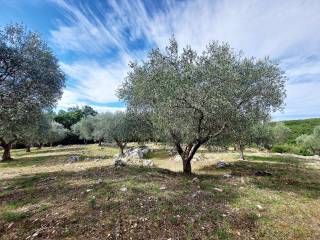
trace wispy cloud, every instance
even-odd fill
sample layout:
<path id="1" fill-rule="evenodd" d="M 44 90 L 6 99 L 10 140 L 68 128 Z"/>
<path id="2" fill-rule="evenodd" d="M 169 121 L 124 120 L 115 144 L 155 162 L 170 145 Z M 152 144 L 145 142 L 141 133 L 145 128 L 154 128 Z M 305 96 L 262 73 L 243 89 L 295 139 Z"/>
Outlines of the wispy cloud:
<path id="1" fill-rule="evenodd" d="M 174 34 L 181 46 L 190 45 L 198 51 L 203 50 L 206 44 L 212 40 L 227 41 L 237 50 L 242 50 L 246 55 L 260 57 L 268 55 L 279 61 L 289 77 L 287 105 L 285 114 L 306 114 L 314 114 L 318 96 L 315 94 L 305 94 L 319 86 L 320 48 L 320 33 L 319 29 L 320 15 L 320 1 L 314 0 L 253 1 L 249 0 L 230 1 L 226 0 L 217 1 L 205 0 L 171 1 L 110 0 L 106 2 L 101 1 L 80 1 L 54 0 L 63 12 L 66 18 L 58 21 L 57 29 L 51 30 L 52 42 L 65 52 L 81 53 L 84 59 L 78 58 L 74 62 L 61 64 L 67 74 L 76 81 L 77 85 L 74 89 L 83 97 L 96 102 L 112 101 L 116 98 L 114 92 L 123 79 L 127 70 L 128 59 L 143 59 L 147 51 L 152 47 L 164 48 L 171 36 Z M 304 105 L 303 109 L 298 107 L 295 99 L 300 99 Z M 298 87 L 293 85 L 300 83 Z"/>
<path id="2" fill-rule="evenodd" d="M 104 102 L 116 101 L 117 99 L 115 95 L 120 81 L 125 78 L 126 74 L 128 70 L 127 61 L 123 60 L 122 61 L 108 64 L 101 64 L 96 61 L 92 60 L 91 61 L 77 62 L 72 64 L 68 64 L 62 63 L 61 66 L 64 71 L 70 78 L 75 80 L 75 84 L 71 87 L 80 95 L 83 100 L 87 100 L 94 101 L 99 103 Z"/>

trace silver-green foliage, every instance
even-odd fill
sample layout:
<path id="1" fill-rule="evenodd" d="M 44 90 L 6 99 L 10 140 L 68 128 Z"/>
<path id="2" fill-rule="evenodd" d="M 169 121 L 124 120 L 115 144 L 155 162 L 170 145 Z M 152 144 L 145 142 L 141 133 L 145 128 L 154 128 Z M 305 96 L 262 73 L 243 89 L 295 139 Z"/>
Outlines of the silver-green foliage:
<path id="1" fill-rule="evenodd" d="M 296 143 L 310 150 L 315 154 L 316 154 L 320 155 L 320 126 L 317 126 L 314 130 L 312 134 L 309 135 L 305 134 L 304 134 L 300 136 L 296 139 Z"/>
<path id="2" fill-rule="evenodd" d="M 60 97 L 61 97 L 65 80 L 65 76 L 60 69 L 58 62 L 52 52 L 38 34 L 29 31 L 20 25 L 9 25 L 0 29 L 0 135 L 1 145 L 6 147 L 20 137 L 26 127 L 34 124 L 34 119 L 38 117 L 42 114 L 43 110 L 52 108 Z"/>
<path id="3" fill-rule="evenodd" d="M 101 114 L 98 114 L 94 116 L 89 115 L 89 116 L 82 118 L 79 122 L 72 126 L 72 131 L 82 139 L 89 140 L 94 140 L 99 142 L 100 143 L 108 137 L 108 132 L 110 128 L 110 123 L 113 117 L 112 113 L 105 113 Z"/>
<path id="4" fill-rule="evenodd" d="M 158 49 L 150 52 L 147 60 L 140 65 L 136 63 L 131 64 L 132 69 L 119 91 L 119 97 L 126 102 L 129 110 L 140 112 L 148 112 L 151 116 L 154 125 L 173 142 L 182 158 L 185 172 L 191 172 L 190 161 L 199 147 L 208 141 L 224 134 L 228 128 L 246 125 L 248 121 L 256 121 L 266 117 L 271 112 L 281 108 L 285 95 L 284 83 L 286 79 L 277 64 L 266 58 L 262 59 L 246 58 L 235 52 L 228 44 L 210 43 L 203 53 L 199 55 L 189 47 L 184 48 L 180 54 L 177 43 L 173 38 L 164 53 Z"/>
<path id="5" fill-rule="evenodd" d="M 285 143 L 290 135 L 291 131 L 289 127 L 288 127 L 282 122 L 278 122 L 280 123 L 276 123 L 276 125 L 272 128 L 273 134 L 274 142 L 278 144 L 280 144 Z"/>
<path id="6" fill-rule="evenodd" d="M 56 142 L 63 140 L 69 132 L 69 130 L 63 127 L 63 125 L 52 120 L 49 123 L 49 128 L 47 133 L 45 137 L 44 135 L 41 140 L 44 141 L 39 143 L 48 143 L 51 145 Z"/>

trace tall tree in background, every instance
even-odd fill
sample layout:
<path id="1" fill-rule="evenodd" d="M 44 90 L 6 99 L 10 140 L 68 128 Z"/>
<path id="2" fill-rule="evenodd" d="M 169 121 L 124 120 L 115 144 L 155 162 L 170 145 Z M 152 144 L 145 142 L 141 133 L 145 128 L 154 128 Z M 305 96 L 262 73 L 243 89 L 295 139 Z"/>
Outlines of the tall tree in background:
<path id="1" fill-rule="evenodd" d="M 65 110 L 61 110 L 57 113 L 59 114 L 54 115 L 54 120 L 59 123 L 63 125 L 66 128 L 70 130 L 71 130 L 71 126 L 75 124 L 81 120 L 82 118 L 90 116 L 94 116 L 98 114 L 92 107 L 86 105 L 80 108 L 79 106 L 70 108 L 66 111 Z"/>
<path id="2" fill-rule="evenodd" d="M 191 161 L 194 155 L 201 145 L 224 134 L 228 128 L 245 124 L 242 120 L 246 121 L 247 117 L 241 116 L 252 116 L 258 119 L 269 114 L 270 112 L 281 108 L 285 94 L 284 84 L 286 79 L 279 67 L 267 58 L 263 59 L 245 58 L 235 52 L 226 44 L 210 43 L 200 57 L 189 47 L 183 49 L 179 55 L 177 43 L 173 38 L 164 53 L 157 49 L 150 52 L 147 60 L 141 65 L 131 64 L 132 69 L 119 91 L 119 97 L 127 103 L 129 111 L 146 112 L 151 115 L 154 126 L 162 130 L 175 146 L 183 162 L 183 172 L 191 174 Z"/>
<path id="3" fill-rule="evenodd" d="M 10 152 L 11 144 L 19 138 L 26 127 L 34 125 L 34 119 L 41 115 L 43 110 L 49 109 L 53 107 L 62 94 L 63 88 L 65 81 L 65 77 L 61 70 L 55 57 L 52 52 L 38 34 L 29 31 L 20 25 L 10 25 L 0 29 L 0 143 L 4 150 L 2 160 L 7 160 L 11 159 Z"/>

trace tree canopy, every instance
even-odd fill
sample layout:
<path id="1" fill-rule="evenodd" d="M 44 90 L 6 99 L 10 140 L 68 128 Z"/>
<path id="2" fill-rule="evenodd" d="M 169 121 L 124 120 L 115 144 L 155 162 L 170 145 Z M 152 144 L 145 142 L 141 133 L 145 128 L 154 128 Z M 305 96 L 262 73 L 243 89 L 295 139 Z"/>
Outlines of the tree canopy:
<path id="1" fill-rule="evenodd" d="M 210 43 L 200 56 L 189 47 L 184 48 L 179 54 L 177 42 L 172 38 L 165 52 L 156 49 L 151 51 L 146 61 L 141 64 L 131 63 L 131 70 L 119 91 L 119 97 L 127 104 L 129 111 L 146 112 L 150 115 L 154 126 L 159 129 L 172 141 L 182 158 L 184 172 L 191 173 L 191 160 L 198 149 L 201 145 L 225 133 L 227 129 L 246 124 L 251 118 L 255 122 L 268 116 L 271 112 L 281 108 L 285 95 L 284 83 L 286 79 L 278 65 L 267 58 L 257 59 L 244 57 L 234 51 L 228 44 Z"/>
<path id="2" fill-rule="evenodd" d="M 279 122 L 275 124 L 272 129 L 273 133 L 274 141 L 275 143 L 280 144 L 285 143 L 289 137 L 291 132 L 290 128 L 286 126 L 283 122 Z"/>
<path id="3" fill-rule="evenodd" d="M 296 142 L 301 145 L 307 149 L 311 150 L 314 153 L 312 154 L 316 154 L 320 155 L 320 126 L 318 126 L 314 128 L 313 133 L 309 135 L 305 134 L 304 134 L 300 136 L 296 139 Z"/>
<path id="4" fill-rule="evenodd" d="M 94 116 L 98 114 L 93 108 L 87 105 L 86 106 L 80 107 L 74 107 L 70 108 L 66 111 L 64 110 L 60 110 L 57 115 L 56 113 L 54 116 L 54 120 L 59 123 L 63 125 L 66 128 L 71 130 L 71 126 L 75 124 L 81 120 L 83 118 L 89 116 Z"/>
<path id="5" fill-rule="evenodd" d="M 24 26 L 18 25 L 9 25 L 0 29 L 0 138 L 1 144 L 4 149 L 3 160 L 10 159 L 10 147 L 13 142 L 17 140 L 26 127 L 29 127 L 30 124 L 34 125 L 35 119 L 40 118 L 43 111 L 53 107 L 61 96 L 65 81 L 65 77 L 59 66 L 58 61 L 46 44 L 38 34 L 27 30 Z"/>

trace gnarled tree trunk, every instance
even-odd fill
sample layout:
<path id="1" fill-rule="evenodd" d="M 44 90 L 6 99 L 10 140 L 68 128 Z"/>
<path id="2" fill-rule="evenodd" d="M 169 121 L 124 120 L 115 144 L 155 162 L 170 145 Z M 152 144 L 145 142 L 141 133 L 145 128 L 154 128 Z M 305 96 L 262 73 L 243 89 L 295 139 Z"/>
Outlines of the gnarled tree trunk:
<path id="1" fill-rule="evenodd" d="M 43 143 L 39 143 L 38 148 L 39 150 L 42 149 Z"/>
<path id="2" fill-rule="evenodd" d="M 102 139 L 99 139 L 98 142 L 98 146 L 101 146 L 102 144 Z"/>
<path id="3" fill-rule="evenodd" d="M 192 173 L 191 162 L 192 158 L 190 161 L 188 159 L 184 159 L 186 160 L 183 160 L 183 172 L 186 174 L 190 175 Z"/>
<path id="4" fill-rule="evenodd" d="M 7 143 L 5 144 L 1 144 L 1 147 L 2 145 L 4 151 L 2 157 L 2 161 L 5 161 L 12 160 L 11 155 L 11 143 Z"/>
<path id="5" fill-rule="evenodd" d="M 183 165 L 183 172 L 186 174 L 191 175 L 192 172 L 191 161 L 195 154 L 198 149 L 204 142 L 200 141 L 196 141 L 198 142 L 188 144 L 183 150 L 179 142 L 175 144 L 177 152 L 178 152 L 182 159 Z"/>
<path id="6" fill-rule="evenodd" d="M 171 135 L 174 140 L 174 142 L 176 149 L 178 153 L 181 157 L 183 162 L 183 172 L 186 174 L 191 175 L 192 172 L 191 161 L 193 158 L 198 149 L 210 139 L 210 137 L 214 138 L 221 134 L 224 130 L 226 125 L 224 123 L 223 125 L 219 131 L 218 131 L 214 134 L 205 136 L 201 138 L 200 137 L 191 142 L 186 145 L 184 149 L 182 147 L 181 143 L 182 143 L 181 139 L 178 134 L 177 136 L 175 133 L 171 132 Z M 201 130 L 199 127 L 199 132 L 200 134 Z M 200 123 L 199 124 L 201 123 L 202 119 L 200 119 Z"/>

